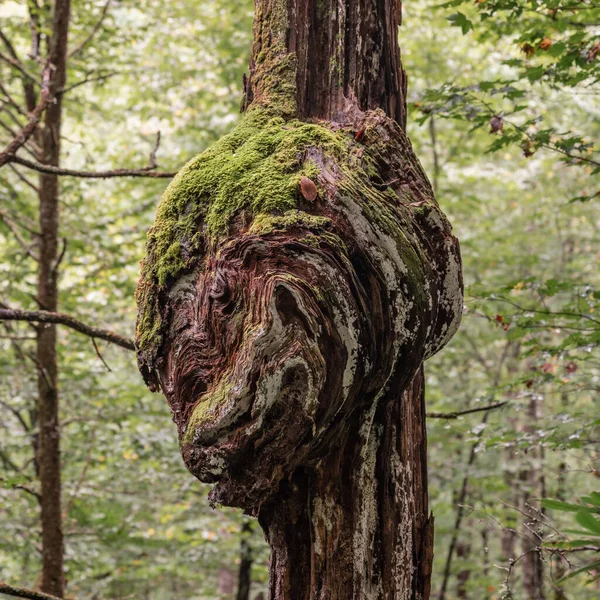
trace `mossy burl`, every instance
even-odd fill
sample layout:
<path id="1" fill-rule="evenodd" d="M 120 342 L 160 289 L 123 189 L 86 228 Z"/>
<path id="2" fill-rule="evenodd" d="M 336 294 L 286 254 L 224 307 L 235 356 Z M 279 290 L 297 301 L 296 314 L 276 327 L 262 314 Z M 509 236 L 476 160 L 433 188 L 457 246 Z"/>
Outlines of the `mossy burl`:
<path id="1" fill-rule="evenodd" d="M 169 185 L 159 204 L 154 223 L 149 232 L 138 292 L 139 316 L 136 335 L 138 349 L 150 358 L 162 341 L 160 333 L 161 318 L 158 305 L 158 292 L 196 264 L 207 244 L 214 244 L 227 235 L 232 218 L 244 211 L 256 222 L 257 234 L 261 226 L 277 228 L 300 224 L 322 227 L 324 223 L 318 218 L 296 210 L 300 197 L 300 181 L 303 175 L 315 179 L 319 169 L 305 157 L 308 148 L 317 147 L 325 154 L 340 161 L 349 153 L 352 136 L 342 130 L 334 131 L 322 125 L 284 119 L 261 107 L 250 109 L 237 127 L 232 132 L 186 164 Z M 279 220 L 263 220 L 267 215 L 275 215 Z"/>
<path id="2" fill-rule="evenodd" d="M 316 180 L 320 170 L 307 156 L 309 148 L 318 148 L 322 155 L 337 164 L 344 176 L 339 183 L 341 191 L 361 200 L 361 204 L 372 220 L 392 233 L 412 264 L 414 251 L 402 230 L 402 224 L 393 218 L 391 208 L 397 200 L 396 192 L 390 188 L 380 191 L 373 186 L 373 180 L 378 178 L 376 155 L 379 136 L 370 136 L 368 127 L 364 137 L 374 137 L 367 153 L 360 151 L 350 132 L 344 129 L 332 129 L 321 124 L 282 118 L 280 113 L 257 106 L 250 109 L 237 127 L 229 134 L 184 166 L 165 191 L 158 208 L 154 224 L 148 234 L 147 250 L 137 294 L 139 313 L 135 343 L 150 366 L 162 341 L 162 323 L 160 295 L 183 274 L 192 270 L 210 245 L 214 246 L 227 237 L 232 219 L 243 212 L 249 235 L 261 235 L 303 225 L 324 241 L 338 245 L 342 241 L 328 232 L 328 219 L 297 210 L 301 198 L 300 181 L 303 175 Z M 310 245 L 318 246 L 318 239 L 306 238 Z"/>

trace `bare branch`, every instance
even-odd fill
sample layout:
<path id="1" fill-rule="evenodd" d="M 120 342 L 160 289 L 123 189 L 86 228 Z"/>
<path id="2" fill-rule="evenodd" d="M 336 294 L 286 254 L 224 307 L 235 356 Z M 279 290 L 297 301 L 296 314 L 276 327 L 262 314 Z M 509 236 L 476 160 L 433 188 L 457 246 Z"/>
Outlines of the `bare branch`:
<path id="1" fill-rule="evenodd" d="M 49 89 L 48 83 L 50 75 L 50 69 L 47 65 L 44 69 L 42 90 L 39 103 L 31 113 L 29 122 L 17 135 L 0 154 L 0 168 L 6 163 L 11 161 L 11 157 L 14 156 L 18 149 L 24 145 L 33 134 L 46 108 L 53 99 Z"/>
<path id="2" fill-rule="evenodd" d="M 96 82 L 102 82 L 116 75 L 122 74 L 120 71 L 112 71 L 105 74 L 94 77 L 88 76 L 92 73 L 88 73 L 85 78 L 61 90 L 61 93 L 66 94 L 74 89 L 87 83 Z"/>
<path id="3" fill-rule="evenodd" d="M 0 210 L 0 221 L 4 223 L 7 228 L 13 235 L 18 243 L 29 257 L 36 261 L 39 261 L 39 257 L 34 253 L 32 247 L 27 242 L 21 235 L 16 224 L 4 213 L 4 211 Z"/>
<path id="4" fill-rule="evenodd" d="M 8 163 L 9 168 L 13 171 L 18 178 L 29 187 L 36 193 L 39 193 L 39 188 L 19 171 L 12 163 Z"/>
<path id="5" fill-rule="evenodd" d="M 106 16 L 112 0 L 107 0 L 101 12 L 99 19 L 96 23 L 89 35 L 77 46 L 73 49 L 69 55 L 69 58 L 72 58 L 81 52 L 89 43 L 97 33 L 99 31 Z"/>
<path id="6" fill-rule="evenodd" d="M 19 62 L 18 56 L 14 47 L 10 41 L 2 31 L 1 29 L 0 31 L 0 38 L 7 49 L 9 53 L 13 60 L 17 62 Z"/>
<path id="7" fill-rule="evenodd" d="M 26 117 L 28 116 L 26 112 L 16 100 L 12 96 L 4 86 L 0 82 L 0 92 L 6 97 L 8 101 L 21 115 Z"/>
<path id="8" fill-rule="evenodd" d="M 12 586 L 3 582 L 0 582 L 0 593 L 21 598 L 32 600 L 60 600 L 58 597 L 33 590 L 29 589 Z"/>
<path id="9" fill-rule="evenodd" d="M 4 61 L 15 69 L 19 72 L 28 80 L 32 83 L 37 83 L 37 78 L 24 67 L 19 60 L 0 52 L 0 60 Z"/>
<path id="10" fill-rule="evenodd" d="M 157 167 L 158 165 L 156 158 L 156 154 L 159 148 L 161 139 L 161 130 L 157 131 L 156 141 L 152 151 L 151 152 L 149 158 L 149 166 L 153 169 Z"/>
<path id="11" fill-rule="evenodd" d="M 111 331 L 90 326 L 67 314 L 44 311 L 25 311 L 17 309 L 0 309 L 0 320 L 61 324 L 90 337 L 104 340 L 129 350 L 136 350 L 133 341 Z"/>
<path id="12" fill-rule="evenodd" d="M 498 403 L 483 407 L 474 408 L 461 411 L 445 413 L 431 412 L 426 414 L 427 418 L 450 419 L 456 419 L 464 415 L 486 411 L 496 409 L 504 406 L 509 403 L 505 401 Z"/>
<path id="13" fill-rule="evenodd" d="M 22 80 L 27 109 L 30 111 L 34 110 L 36 103 L 36 99 L 35 84 L 37 84 L 37 79 L 23 69 L 21 72 L 24 76 Z M 11 58 L 22 67 L 15 49 L 10 41 L 0 29 L 0 38 L 9 52 Z"/>
<path id="14" fill-rule="evenodd" d="M 124 177 L 170 178 L 173 178 L 177 172 L 167 172 L 155 171 L 149 168 L 133 169 L 118 169 L 106 171 L 85 171 L 61 168 L 34 162 L 15 155 L 10 158 L 10 162 L 16 163 L 41 173 L 52 174 L 59 176 L 65 176 L 96 179 L 102 179 Z"/>
<path id="15" fill-rule="evenodd" d="M 107 370 L 108 372 L 112 372 L 112 370 L 106 362 L 101 353 L 96 342 L 95 338 L 91 338 L 96 354 Z"/>
<path id="16" fill-rule="evenodd" d="M 23 491 L 30 495 L 34 496 L 40 503 L 42 498 L 40 493 L 29 487 L 25 485 L 21 484 L 15 484 L 11 485 L 11 489 L 15 489 Z M 5 481 L 5 479 L 0 476 L 0 481 Z M 2 591 L 0 588 L 0 592 Z"/>

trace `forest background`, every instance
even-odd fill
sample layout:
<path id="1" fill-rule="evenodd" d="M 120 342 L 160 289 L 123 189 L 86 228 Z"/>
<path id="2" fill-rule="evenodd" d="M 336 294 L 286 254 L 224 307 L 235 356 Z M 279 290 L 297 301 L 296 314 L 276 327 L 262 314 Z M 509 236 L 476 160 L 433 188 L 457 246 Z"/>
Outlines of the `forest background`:
<path id="1" fill-rule="evenodd" d="M 466 289 L 464 324 L 447 349 L 426 364 L 430 493 L 437 528 L 432 598 L 592 600 L 600 595 L 600 421 L 598 414 L 600 379 L 600 272 L 600 155 L 594 143 L 600 131 L 600 5 L 590 0 L 479 0 L 475 2 L 416 0 L 406 5 L 399 40 L 409 81 L 408 133 L 462 244 Z M 176 432 L 162 396 L 149 394 L 137 372 L 134 353 L 63 327 L 59 329 L 63 502 L 68 598 L 225 599 L 236 597 L 239 565 L 251 566 L 253 599 L 266 590 L 268 551 L 259 528 L 236 511 L 208 507 L 207 488 L 188 475 L 178 454 Z M 239 118 L 243 72 L 247 71 L 253 4 L 245 0 L 160 1 L 152 0 L 75 1 L 68 41 L 72 52 L 64 98 L 62 164 L 80 172 L 145 167 L 151 153 L 162 171 L 174 171 L 231 129 Z M 86 323 L 132 337 L 136 315 L 133 298 L 147 231 L 168 179 L 60 177 L 61 251 L 59 309 Z M 27 323 L 3 322 L 0 328 L 0 580 L 34 588 L 40 572 L 39 492 L 34 455 L 37 431 L 35 333 Z M 0 303 L 5 307 L 36 310 L 37 173 L 26 165 L 9 163 L 0 170 Z M 33 2 L 0 1 L 0 149 L 28 122 L 18 110 L 23 98 L 23 80 L 43 71 L 32 50 L 31 23 L 37 19 L 42 40 L 49 7 Z M 30 160 L 36 149 L 29 144 L 19 155 Z"/>

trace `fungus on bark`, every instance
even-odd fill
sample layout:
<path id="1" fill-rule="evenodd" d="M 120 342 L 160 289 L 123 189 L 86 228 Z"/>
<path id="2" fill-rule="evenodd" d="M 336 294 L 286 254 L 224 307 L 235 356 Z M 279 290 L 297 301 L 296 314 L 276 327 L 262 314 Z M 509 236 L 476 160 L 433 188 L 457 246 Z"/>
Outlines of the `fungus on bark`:
<path id="1" fill-rule="evenodd" d="M 151 390 L 164 392 L 178 428 L 181 452 L 188 469 L 201 480 L 214 483 L 211 501 L 241 508 L 258 518 L 271 548 L 271 599 L 426 599 L 429 594 L 433 533 L 427 505 L 426 439 L 421 363 L 448 342 L 458 326 L 462 309 L 462 279 L 458 244 L 403 130 L 405 119 L 405 88 L 396 37 L 400 8 L 393 0 L 357 0 L 349 4 L 330 0 L 257 0 L 250 74 L 245 86 L 245 115 L 234 131 L 186 165 L 164 193 L 149 237 L 137 295 L 139 314 L 136 341 L 140 369 Z"/>

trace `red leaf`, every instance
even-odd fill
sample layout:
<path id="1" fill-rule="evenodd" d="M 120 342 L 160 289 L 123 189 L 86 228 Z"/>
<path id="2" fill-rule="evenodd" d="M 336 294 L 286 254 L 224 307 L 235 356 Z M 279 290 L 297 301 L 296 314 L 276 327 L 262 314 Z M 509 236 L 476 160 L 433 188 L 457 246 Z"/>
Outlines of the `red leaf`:
<path id="1" fill-rule="evenodd" d="M 494 134 L 495 133 L 501 132 L 503 129 L 503 120 L 501 116 L 496 115 L 491 118 L 489 122 L 490 126 L 490 133 Z"/>

